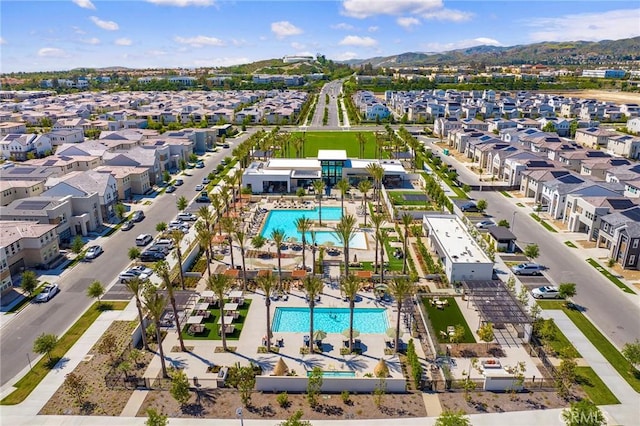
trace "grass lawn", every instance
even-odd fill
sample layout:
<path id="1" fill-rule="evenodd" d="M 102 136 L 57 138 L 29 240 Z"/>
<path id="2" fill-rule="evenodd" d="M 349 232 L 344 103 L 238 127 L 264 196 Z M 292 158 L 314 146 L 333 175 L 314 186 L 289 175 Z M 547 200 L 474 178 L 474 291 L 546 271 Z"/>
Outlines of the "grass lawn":
<path id="1" fill-rule="evenodd" d="M 36 387 L 66 353 L 77 341 L 99 316 L 103 311 L 110 310 L 123 310 L 129 302 L 126 302 L 110 302 L 94 303 L 71 327 L 64 335 L 60 337 L 57 345 L 50 355 L 51 360 L 46 356 L 42 357 L 24 377 L 15 384 L 16 390 L 0 401 L 1 405 L 14 405 L 23 402 Z"/>
<path id="2" fill-rule="evenodd" d="M 394 250 L 391 246 L 389 239 L 384 240 L 385 246 L 385 253 L 388 259 L 388 270 L 394 272 L 401 271 L 403 266 L 403 259 L 398 259 L 393 256 Z"/>
<path id="3" fill-rule="evenodd" d="M 580 358 L 581 356 L 579 352 L 575 348 L 572 344 L 561 331 L 554 322 L 553 328 L 555 329 L 555 338 L 552 340 L 546 340 L 546 341 L 554 351 L 560 354 L 563 354 L 572 358 Z"/>
<path id="4" fill-rule="evenodd" d="M 421 206 L 426 208 L 435 210 L 437 207 L 431 204 L 429 198 L 423 191 L 397 191 L 386 191 L 394 205 L 407 206 Z M 407 195 L 419 195 L 427 197 L 427 201 L 421 200 L 406 200 L 404 197 L 405 193 Z"/>
<path id="5" fill-rule="evenodd" d="M 522 203 L 519 202 L 515 204 L 519 207 L 524 207 L 526 206 Z"/>
<path id="6" fill-rule="evenodd" d="M 577 247 L 573 242 L 569 241 L 565 241 L 564 244 L 569 247 L 572 248 L 577 248 Z"/>
<path id="7" fill-rule="evenodd" d="M 336 150 L 346 150 L 348 158 L 360 158 L 359 152 L 360 147 L 356 136 L 358 132 L 347 132 L 341 131 L 339 132 L 306 132 L 306 138 L 303 157 L 317 157 L 319 149 Z M 366 141 L 364 148 L 364 158 L 369 159 L 376 158 L 375 153 L 375 137 L 373 132 L 361 132 L 364 136 Z M 295 151 L 292 147 L 290 157 L 295 158 Z M 292 132 L 292 136 L 297 136 L 297 132 Z M 388 157 L 385 151 L 382 157 Z"/>
<path id="8" fill-rule="evenodd" d="M 500 193 L 504 196 L 508 198 L 512 198 L 512 197 L 508 192 L 504 191 L 500 191 Z"/>
<path id="9" fill-rule="evenodd" d="M 539 223 L 546 229 L 550 232 L 555 233 L 557 233 L 557 230 L 550 225 L 544 220 L 540 218 L 537 214 L 533 213 L 530 213 L 530 216 Z"/>
<path id="10" fill-rule="evenodd" d="M 625 292 L 632 294 L 636 294 L 636 293 L 615 276 L 599 264 L 596 260 L 590 258 L 586 260 L 586 261 L 603 275 L 607 278 L 613 283 Z"/>
<path id="11" fill-rule="evenodd" d="M 594 371 L 591 367 L 577 367 L 576 370 L 577 376 L 576 380 L 591 400 L 597 405 L 606 405 L 619 404 L 620 402 Z"/>
<path id="12" fill-rule="evenodd" d="M 448 298 L 440 298 L 440 300 L 448 300 L 449 306 L 447 306 L 443 309 L 437 309 L 437 307 L 431 305 L 430 298 L 423 298 L 422 301 L 429 316 L 429 319 L 437 335 L 438 341 L 441 343 L 449 343 L 448 339 L 443 339 L 438 332 L 442 331 L 446 331 L 448 326 L 462 325 L 465 329 L 464 337 L 460 343 L 477 343 L 459 308 L 455 298 L 450 297 Z"/>
<path id="13" fill-rule="evenodd" d="M 562 309 L 563 306 L 565 302 L 564 301 L 554 300 L 537 300 L 538 305 L 543 309 L 553 309 L 557 310 Z"/>
<path id="14" fill-rule="evenodd" d="M 211 315 L 208 319 L 204 321 L 205 331 L 195 336 L 189 335 L 186 331 L 188 326 L 185 327 L 182 333 L 183 340 L 222 340 L 222 339 L 218 331 L 219 308 L 210 308 Z M 244 299 L 244 305 L 238 309 L 239 314 L 239 318 L 233 322 L 235 329 L 233 333 L 227 334 L 227 340 L 239 340 L 240 334 L 244 325 L 248 312 L 251 303 L 251 299 Z"/>

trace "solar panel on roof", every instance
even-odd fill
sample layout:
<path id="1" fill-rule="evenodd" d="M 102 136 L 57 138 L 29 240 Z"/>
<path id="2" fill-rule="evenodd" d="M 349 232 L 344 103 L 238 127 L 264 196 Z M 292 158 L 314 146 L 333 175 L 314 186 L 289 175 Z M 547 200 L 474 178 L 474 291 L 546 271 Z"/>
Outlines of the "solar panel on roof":
<path id="1" fill-rule="evenodd" d="M 634 221 L 639 222 L 640 222 L 640 209 L 636 208 L 633 208 L 628 210 L 620 213 L 623 215 L 629 218 Z"/>
<path id="2" fill-rule="evenodd" d="M 633 207 L 634 203 L 630 200 L 624 199 L 609 199 L 608 202 L 614 210 L 622 210 Z"/>
<path id="3" fill-rule="evenodd" d="M 56 160 L 48 160 L 44 163 L 42 164 L 45 166 L 51 166 L 56 164 Z"/>
<path id="4" fill-rule="evenodd" d="M 164 145 L 164 141 L 156 141 L 154 145 L 157 146 Z"/>
<path id="5" fill-rule="evenodd" d="M 32 173 L 35 169 L 36 168 L 19 167 L 21 168 L 16 168 L 9 171 L 9 174 L 28 174 Z"/>
<path id="6" fill-rule="evenodd" d="M 45 207 L 50 203 L 49 201 L 45 201 L 27 200 L 28 201 L 24 201 L 15 207 L 18 209 L 21 210 L 41 210 Z"/>

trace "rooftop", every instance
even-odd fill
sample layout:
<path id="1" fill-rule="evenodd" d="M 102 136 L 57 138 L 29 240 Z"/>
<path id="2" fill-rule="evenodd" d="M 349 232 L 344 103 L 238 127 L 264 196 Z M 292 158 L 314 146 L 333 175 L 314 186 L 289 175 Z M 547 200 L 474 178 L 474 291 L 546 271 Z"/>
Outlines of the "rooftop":
<path id="1" fill-rule="evenodd" d="M 458 218 L 454 215 L 439 215 L 437 216 L 424 216 L 424 220 L 429 226 L 431 233 L 435 234 L 442 247 L 455 263 L 493 263 L 481 249 L 469 234 L 466 228 Z"/>

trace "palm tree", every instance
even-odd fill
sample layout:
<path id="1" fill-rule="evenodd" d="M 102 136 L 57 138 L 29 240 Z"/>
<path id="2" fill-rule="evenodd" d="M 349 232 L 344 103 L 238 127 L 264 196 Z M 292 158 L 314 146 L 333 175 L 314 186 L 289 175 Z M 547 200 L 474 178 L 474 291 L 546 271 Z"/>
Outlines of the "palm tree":
<path id="1" fill-rule="evenodd" d="M 358 184 L 358 190 L 362 193 L 363 197 L 363 203 L 362 203 L 364 214 L 364 225 L 366 228 L 367 224 L 367 216 L 368 212 L 367 203 L 367 194 L 368 192 L 371 188 L 371 182 L 367 179 L 362 179 Z"/>
<path id="2" fill-rule="evenodd" d="M 314 323 L 314 311 L 316 299 L 322 292 L 324 284 L 320 278 L 315 276 L 307 276 L 303 283 L 304 290 L 308 299 L 310 319 L 310 331 L 309 335 L 311 340 L 313 339 L 313 335 L 314 329 L 313 325 Z M 310 353 L 314 352 L 313 342 L 310 340 Z"/>
<path id="3" fill-rule="evenodd" d="M 234 181 L 236 182 L 237 186 L 238 199 L 239 197 L 240 199 L 242 188 L 242 180 L 243 172 L 242 168 L 237 168 L 232 172 L 233 174 Z"/>
<path id="4" fill-rule="evenodd" d="M 374 181 L 375 185 L 374 191 L 374 195 L 377 199 L 377 213 L 380 209 L 381 195 L 381 186 L 382 180 L 384 176 L 384 171 L 383 167 L 379 164 L 375 163 L 371 163 L 365 168 Z"/>
<path id="5" fill-rule="evenodd" d="M 268 350 L 271 350 L 271 333 L 270 316 L 271 296 L 272 292 L 275 286 L 275 278 L 270 274 L 264 275 L 257 278 L 257 286 L 264 292 L 265 296 L 266 318 L 267 334 L 266 332 L 267 340 L 267 346 Z"/>
<path id="6" fill-rule="evenodd" d="M 360 290 L 361 286 L 361 282 L 353 275 L 348 273 L 341 279 L 340 288 L 341 286 L 341 291 L 349 300 L 350 317 L 349 336 L 349 349 L 351 353 L 353 350 L 353 325 L 354 317 L 355 301 L 357 297 L 357 294 Z"/>
<path id="7" fill-rule="evenodd" d="M 384 137 L 383 133 L 379 132 L 375 133 L 376 154 L 377 159 L 380 160 L 382 156 L 383 147 L 384 145 Z"/>
<path id="8" fill-rule="evenodd" d="M 312 275 L 316 275 L 316 252 L 317 248 L 316 237 L 316 231 L 311 229 L 310 233 L 312 246 Z"/>
<path id="9" fill-rule="evenodd" d="M 221 216 L 222 203 L 222 199 L 221 195 L 217 192 L 213 192 L 210 197 L 212 205 L 215 211 L 216 218 L 215 220 L 218 224 L 219 234 L 222 235 Z"/>
<path id="10" fill-rule="evenodd" d="M 246 292 L 247 289 L 246 268 L 246 260 L 245 251 L 247 240 L 247 235 L 246 231 L 241 223 L 237 223 L 236 227 L 234 229 L 233 234 L 239 246 L 240 250 L 242 265 L 242 270 L 243 288 Z"/>
<path id="11" fill-rule="evenodd" d="M 226 216 L 221 219 L 222 228 L 227 235 L 226 239 L 229 246 L 230 255 L 231 269 L 235 269 L 234 257 L 233 252 L 232 235 L 235 229 L 235 221 L 230 216 Z"/>
<path id="12" fill-rule="evenodd" d="M 336 226 L 335 233 L 339 241 L 342 243 L 343 247 L 345 267 L 345 275 L 349 276 L 349 253 L 350 243 L 353 238 L 355 233 L 357 220 L 354 215 L 343 215 Z"/>
<path id="13" fill-rule="evenodd" d="M 141 335 L 143 346 L 145 350 L 149 350 L 149 348 L 145 331 L 144 316 L 142 307 L 141 294 L 144 288 L 144 282 L 140 278 L 136 277 L 130 280 L 124 282 L 125 286 L 134 296 L 138 313 L 139 320 L 142 331 Z"/>
<path id="14" fill-rule="evenodd" d="M 276 246 L 276 250 L 278 263 L 278 283 L 279 289 L 282 289 L 282 279 L 281 256 L 281 247 L 286 237 L 284 230 L 277 228 L 279 229 L 273 229 L 270 236 L 271 240 L 273 240 Z"/>
<path id="15" fill-rule="evenodd" d="M 224 321 L 224 312 L 223 310 L 225 293 L 231 288 L 231 277 L 221 274 L 215 274 L 208 277 L 207 284 L 207 288 L 212 291 L 217 295 L 218 300 L 221 330 L 222 331 L 221 335 L 224 351 L 227 351 L 226 337 L 226 333 Z"/>
<path id="16" fill-rule="evenodd" d="M 322 199 L 324 192 L 325 188 L 325 184 L 323 180 L 319 179 L 320 180 L 315 180 L 313 183 L 313 187 L 319 202 L 319 223 L 321 227 L 322 225 Z"/>
<path id="17" fill-rule="evenodd" d="M 181 247 L 181 242 L 184 237 L 184 233 L 180 230 L 173 230 L 170 234 L 170 238 L 173 240 L 176 252 L 174 254 L 177 259 L 178 263 L 179 277 L 181 286 L 184 291 L 185 289 L 184 273 L 182 266 L 182 257 L 183 255 Z"/>
<path id="18" fill-rule="evenodd" d="M 162 343 L 161 326 L 161 319 L 165 309 L 167 302 L 166 298 L 162 294 L 158 293 L 153 286 L 147 286 L 145 289 L 145 306 L 152 317 L 153 318 L 156 331 L 156 338 L 158 345 L 159 355 L 161 363 L 162 373 L 164 378 L 168 378 Z"/>
<path id="19" fill-rule="evenodd" d="M 404 213 L 401 218 L 404 228 L 403 254 L 403 268 L 402 273 L 405 274 L 407 273 L 407 269 L 408 261 L 407 263 L 408 251 L 408 247 L 409 229 L 413 221 L 413 216 L 408 213 Z"/>
<path id="20" fill-rule="evenodd" d="M 211 246 L 212 232 L 211 228 L 207 227 L 207 223 L 198 221 L 195 225 L 196 233 L 196 237 L 200 247 L 205 250 L 207 261 L 207 271 L 208 275 L 211 275 L 211 271 L 210 267 L 211 261 L 211 255 L 212 251 Z"/>
<path id="21" fill-rule="evenodd" d="M 384 284 L 384 254 L 385 242 L 388 236 L 388 232 L 384 229 L 380 229 L 378 233 L 377 239 L 380 241 L 380 265 L 381 263 L 380 272 L 380 282 Z"/>
<path id="22" fill-rule="evenodd" d="M 303 269 L 307 270 L 306 269 L 306 234 L 310 229 L 313 224 L 312 220 L 305 216 L 298 218 L 295 222 L 296 227 L 297 231 L 301 233 L 302 247 L 302 257 Z"/>
<path id="23" fill-rule="evenodd" d="M 364 158 L 365 146 L 366 140 L 364 136 L 361 132 L 357 132 L 359 133 L 356 133 L 356 138 L 359 145 L 359 156 L 361 159 Z"/>
<path id="24" fill-rule="evenodd" d="M 395 339 L 395 351 L 398 352 L 401 314 L 404 300 L 415 292 L 415 287 L 413 283 L 405 277 L 396 277 L 391 282 L 388 288 L 392 296 L 396 299 L 397 311 L 397 315 Z"/>
<path id="25" fill-rule="evenodd" d="M 375 256 L 374 265 L 374 271 L 378 271 L 378 250 L 379 238 L 378 238 L 382 223 L 384 221 L 384 217 L 380 214 L 374 214 L 371 216 L 371 220 L 374 226 L 375 249 L 374 252 Z"/>
<path id="26" fill-rule="evenodd" d="M 236 194 L 235 187 L 236 179 L 235 174 L 229 174 L 223 177 L 225 185 L 229 188 L 231 200 L 233 204 L 233 208 L 234 212 L 237 212 Z"/>
<path id="27" fill-rule="evenodd" d="M 228 185 L 224 184 L 223 183 L 220 187 L 219 193 L 222 201 L 224 203 L 225 209 L 225 214 L 228 215 L 230 211 L 229 206 L 230 199 L 230 194 Z"/>
<path id="28" fill-rule="evenodd" d="M 172 284 L 168 263 L 165 261 L 159 261 L 154 264 L 154 270 L 161 279 L 167 292 L 172 309 L 176 327 L 179 339 L 181 351 L 186 351 L 183 340 L 181 330 L 175 296 L 173 282 Z"/>
<path id="29" fill-rule="evenodd" d="M 345 210 L 344 209 L 344 199 L 350 188 L 349 180 L 345 179 L 341 179 L 336 185 L 339 190 L 340 190 L 341 194 L 341 206 L 342 212 L 344 215 Z"/>
<path id="30" fill-rule="evenodd" d="M 259 234 L 258 234 L 251 239 L 251 244 L 256 250 L 260 250 L 265 245 L 267 241 L 265 237 Z"/>

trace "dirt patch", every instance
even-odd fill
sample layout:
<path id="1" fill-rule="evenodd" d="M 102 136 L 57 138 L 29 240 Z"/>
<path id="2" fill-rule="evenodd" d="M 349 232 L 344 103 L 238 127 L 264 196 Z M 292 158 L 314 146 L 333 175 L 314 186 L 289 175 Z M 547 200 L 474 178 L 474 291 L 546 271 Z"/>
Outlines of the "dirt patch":
<path id="1" fill-rule="evenodd" d="M 377 419 L 407 417 L 422 417 L 427 415 L 421 393 L 389 394 L 383 396 L 380 406 L 376 406 L 373 395 L 350 395 L 350 403 L 344 403 L 340 394 L 331 394 L 321 395 L 319 408 L 312 409 L 306 399 L 306 394 L 288 394 L 289 405 L 284 409 L 276 402 L 277 394 L 254 392 L 251 397 L 251 405 L 244 409 L 243 418 L 248 419 L 286 419 L 298 410 L 302 410 L 304 419 L 312 420 L 365 419 Z M 170 417 L 189 418 L 212 418 L 235 419 L 237 407 L 243 407 L 238 392 L 232 389 L 203 389 L 200 393 L 200 399 L 194 394 L 188 404 L 182 407 L 172 398 L 168 391 L 153 391 L 148 394 L 137 415 L 145 417 L 147 408 L 155 408 Z"/>
<path id="2" fill-rule="evenodd" d="M 630 270 L 624 269 L 617 263 L 610 269 L 618 276 L 620 276 L 627 280 L 634 281 L 640 281 L 640 270 Z"/>
<path id="3" fill-rule="evenodd" d="M 565 96 L 566 97 L 571 97 L 595 99 L 599 101 L 603 101 L 619 103 L 640 103 L 640 94 L 636 93 L 614 91 L 598 90 L 579 90 L 577 91 L 562 91 L 544 92 L 547 93 L 551 93 Z"/>
<path id="4" fill-rule="evenodd" d="M 584 240 L 577 240 L 574 242 L 578 244 L 583 248 L 596 248 L 596 242 L 592 241 Z"/>
<path id="5" fill-rule="evenodd" d="M 463 392 L 448 392 L 439 394 L 439 398 L 443 409 L 456 410 L 461 410 L 467 414 L 497 413 L 530 410 L 538 410 L 568 407 L 571 401 L 567 401 L 557 396 L 556 392 L 550 391 L 537 391 L 535 392 L 525 392 L 514 395 L 506 393 L 482 392 L 471 392 L 472 398 L 471 403 L 465 400 Z"/>

